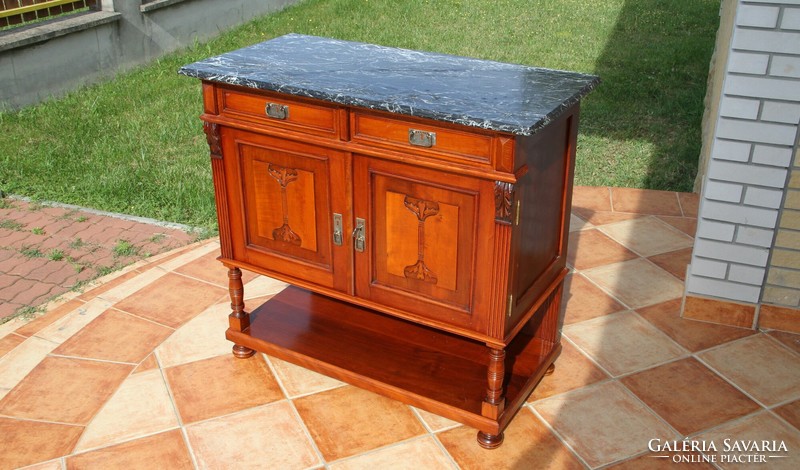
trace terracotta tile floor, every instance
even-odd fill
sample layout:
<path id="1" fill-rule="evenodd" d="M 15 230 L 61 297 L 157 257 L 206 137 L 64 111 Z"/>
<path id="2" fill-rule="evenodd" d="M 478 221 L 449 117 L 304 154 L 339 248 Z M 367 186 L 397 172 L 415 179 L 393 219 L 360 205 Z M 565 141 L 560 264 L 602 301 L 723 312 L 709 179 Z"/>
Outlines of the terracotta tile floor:
<path id="1" fill-rule="evenodd" d="M 564 349 L 554 374 L 545 378 L 508 428 L 503 446 L 490 452 L 477 447 L 474 430 L 427 412 L 373 394 L 278 359 L 257 355 L 244 361 L 233 358 L 224 335 L 229 307 L 226 271 L 215 259 L 220 246 L 213 240 L 186 247 L 134 265 L 90 291 L 62 299 L 33 321 L 17 319 L 0 326 L 0 468 L 181 468 L 480 469 L 683 468 L 648 448 L 650 439 L 694 439 L 715 441 L 717 465 L 689 463 L 690 468 L 733 468 L 723 459 L 723 440 L 778 440 L 788 448 L 757 468 L 800 468 L 800 336 L 779 332 L 757 332 L 682 319 L 679 315 L 685 268 L 693 244 L 697 199 L 693 195 L 613 188 L 575 188 L 569 258 L 572 269 L 565 291 Z M 245 273 L 245 297 L 252 308 L 281 290 L 286 284 Z"/>

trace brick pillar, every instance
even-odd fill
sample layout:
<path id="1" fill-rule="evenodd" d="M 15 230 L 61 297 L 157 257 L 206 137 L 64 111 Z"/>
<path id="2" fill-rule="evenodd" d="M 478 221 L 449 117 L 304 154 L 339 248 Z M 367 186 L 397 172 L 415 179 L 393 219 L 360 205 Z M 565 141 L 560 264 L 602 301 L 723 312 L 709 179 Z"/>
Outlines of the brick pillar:
<path id="1" fill-rule="evenodd" d="M 792 247 L 788 255 L 782 246 L 773 248 L 773 244 L 796 239 L 777 229 L 785 199 L 791 206 L 795 194 L 787 189 L 792 158 L 797 149 L 798 125 L 800 121 L 800 3 L 796 0 L 737 0 L 735 21 L 725 66 L 719 69 L 725 75 L 710 155 L 703 180 L 696 241 L 687 277 L 684 316 L 745 327 L 756 327 L 760 303 L 770 298 L 767 269 L 774 280 L 787 273 L 778 270 L 773 276 L 770 259 L 779 263 L 794 263 L 790 274 L 795 274 L 800 267 L 800 253 Z"/>

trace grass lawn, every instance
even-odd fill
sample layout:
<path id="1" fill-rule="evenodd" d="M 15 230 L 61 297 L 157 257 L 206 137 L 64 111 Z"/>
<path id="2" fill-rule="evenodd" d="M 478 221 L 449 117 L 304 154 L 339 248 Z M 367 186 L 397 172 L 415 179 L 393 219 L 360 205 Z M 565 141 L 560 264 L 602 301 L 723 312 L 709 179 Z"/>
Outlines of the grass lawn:
<path id="1" fill-rule="evenodd" d="M 19 112 L 0 113 L 0 190 L 10 193 L 211 228 L 216 224 L 207 147 L 199 118 L 201 101 L 199 81 L 175 74 L 181 65 L 291 32 L 324 36 L 598 74 L 605 80 L 583 103 L 575 183 L 691 191 L 700 149 L 700 126 L 708 67 L 718 23 L 719 0 L 405 0 L 307 0 L 276 14 L 253 21 L 204 44 L 199 44 L 103 83 Z"/>

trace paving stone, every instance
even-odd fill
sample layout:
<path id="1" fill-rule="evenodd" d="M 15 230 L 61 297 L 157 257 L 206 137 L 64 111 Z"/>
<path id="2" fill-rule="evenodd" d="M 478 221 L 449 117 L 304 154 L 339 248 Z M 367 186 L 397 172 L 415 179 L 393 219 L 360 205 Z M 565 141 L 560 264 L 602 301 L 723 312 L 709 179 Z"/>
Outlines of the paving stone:
<path id="1" fill-rule="evenodd" d="M 28 286 L 24 290 L 20 289 L 15 296 L 11 300 L 14 302 L 29 306 L 39 305 L 34 300 L 44 300 L 40 298 L 47 296 L 56 287 L 54 284 L 50 284 L 39 282 L 35 280 L 23 279 L 14 284 L 14 287 L 19 286 Z"/>

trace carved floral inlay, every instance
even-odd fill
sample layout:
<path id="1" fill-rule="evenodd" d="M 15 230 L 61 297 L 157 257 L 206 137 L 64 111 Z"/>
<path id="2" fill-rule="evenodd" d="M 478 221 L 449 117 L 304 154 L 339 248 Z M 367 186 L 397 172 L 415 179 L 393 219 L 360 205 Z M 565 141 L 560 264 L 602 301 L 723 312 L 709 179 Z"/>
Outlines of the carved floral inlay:
<path id="1" fill-rule="evenodd" d="M 512 206 L 514 185 L 511 183 L 496 181 L 495 184 L 495 220 L 502 223 L 511 224 Z"/>
<path id="2" fill-rule="evenodd" d="M 434 284 L 438 281 L 437 276 L 428 268 L 424 262 L 425 220 L 429 217 L 439 213 L 439 205 L 435 202 L 416 198 L 406 195 L 404 199 L 404 206 L 418 217 L 418 259 L 416 263 L 404 268 L 404 275 L 408 278 L 415 279 Z"/>
<path id="3" fill-rule="evenodd" d="M 300 246 L 302 242 L 301 237 L 293 231 L 289 225 L 289 220 L 288 201 L 286 189 L 289 184 L 297 180 L 298 174 L 296 170 L 275 165 L 269 163 L 268 172 L 271 177 L 277 181 L 281 189 L 281 197 L 283 221 L 283 225 L 273 230 L 272 235 L 274 240 L 281 241 L 295 245 Z"/>
<path id="4" fill-rule="evenodd" d="M 211 158 L 222 158 L 222 154 L 219 130 L 217 123 L 203 122 L 203 129 L 206 135 L 208 144 L 210 149 Z"/>

